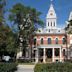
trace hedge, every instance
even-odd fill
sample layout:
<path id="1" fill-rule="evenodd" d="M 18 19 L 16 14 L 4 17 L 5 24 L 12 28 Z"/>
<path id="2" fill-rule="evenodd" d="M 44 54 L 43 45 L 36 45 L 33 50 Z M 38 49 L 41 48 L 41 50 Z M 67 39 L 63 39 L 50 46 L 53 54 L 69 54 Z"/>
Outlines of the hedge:
<path id="1" fill-rule="evenodd" d="M 49 64 L 50 63 L 46 64 L 37 64 L 34 69 L 34 72 L 72 72 L 72 63 L 55 63 Z"/>
<path id="2" fill-rule="evenodd" d="M 15 72 L 17 69 L 17 63 L 0 63 L 0 72 Z"/>

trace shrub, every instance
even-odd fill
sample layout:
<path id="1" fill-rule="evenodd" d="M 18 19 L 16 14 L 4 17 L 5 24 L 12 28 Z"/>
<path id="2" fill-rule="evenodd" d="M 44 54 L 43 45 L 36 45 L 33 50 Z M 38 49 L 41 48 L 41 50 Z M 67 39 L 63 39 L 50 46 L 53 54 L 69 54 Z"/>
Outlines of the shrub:
<path id="1" fill-rule="evenodd" d="M 17 69 L 17 64 L 15 63 L 0 63 L 0 72 L 15 72 Z"/>
<path id="2" fill-rule="evenodd" d="M 49 64 L 50 63 L 46 64 L 37 64 L 34 69 L 34 72 L 72 72 L 72 63 L 55 63 Z"/>

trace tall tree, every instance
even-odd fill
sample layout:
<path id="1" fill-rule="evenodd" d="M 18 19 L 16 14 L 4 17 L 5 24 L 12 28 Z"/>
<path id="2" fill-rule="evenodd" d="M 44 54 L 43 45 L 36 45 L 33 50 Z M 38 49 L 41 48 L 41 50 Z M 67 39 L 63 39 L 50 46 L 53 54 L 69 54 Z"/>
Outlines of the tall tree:
<path id="1" fill-rule="evenodd" d="M 16 24 L 18 28 L 19 32 L 19 38 L 20 40 L 20 36 L 22 38 L 24 43 L 23 44 L 24 49 L 27 47 L 25 46 L 29 46 L 27 45 L 31 43 L 31 38 L 34 33 L 35 29 L 35 25 L 37 24 L 41 24 L 42 26 L 43 22 L 39 17 L 41 14 L 41 12 L 39 12 L 35 9 L 30 7 L 27 7 L 19 3 L 15 5 L 14 5 L 10 11 L 9 20 L 13 22 L 15 23 L 13 24 Z"/>
<path id="2" fill-rule="evenodd" d="M 16 57 L 17 48 L 16 37 L 15 39 L 16 34 L 12 32 L 12 31 L 9 26 L 1 25 L 0 28 L 0 55 L 2 58 L 2 55 L 9 55 L 14 57 L 15 55 Z"/>
<path id="3" fill-rule="evenodd" d="M 69 21 L 68 22 L 67 28 L 66 26 L 65 29 L 66 30 L 68 34 L 72 34 L 72 20 L 71 20 Z"/>

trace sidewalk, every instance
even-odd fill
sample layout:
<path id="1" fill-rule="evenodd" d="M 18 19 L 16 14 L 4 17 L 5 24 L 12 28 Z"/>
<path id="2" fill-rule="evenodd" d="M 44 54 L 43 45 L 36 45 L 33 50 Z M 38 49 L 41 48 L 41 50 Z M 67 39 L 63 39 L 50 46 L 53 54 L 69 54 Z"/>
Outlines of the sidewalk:
<path id="1" fill-rule="evenodd" d="M 18 70 L 15 72 L 34 72 L 34 69 L 35 65 L 18 65 Z"/>

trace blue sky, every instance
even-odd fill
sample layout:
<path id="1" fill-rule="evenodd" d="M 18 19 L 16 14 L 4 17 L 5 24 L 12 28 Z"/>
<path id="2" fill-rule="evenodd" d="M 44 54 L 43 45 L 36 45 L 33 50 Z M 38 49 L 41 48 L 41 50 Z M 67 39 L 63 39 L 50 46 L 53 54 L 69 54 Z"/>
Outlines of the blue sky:
<path id="1" fill-rule="evenodd" d="M 53 2 L 52 2 L 57 15 L 57 24 L 59 27 L 63 27 L 65 25 L 65 21 L 69 19 L 68 18 L 70 13 L 71 10 L 72 12 L 72 0 L 53 0 Z M 42 14 L 40 17 L 45 23 L 46 19 L 46 15 L 50 6 L 51 2 L 50 0 L 7 0 L 7 4 L 6 8 L 8 9 L 12 7 L 13 5 L 17 3 L 21 3 L 27 6 L 29 6 L 35 8 L 39 11 L 43 13 Z"/>

